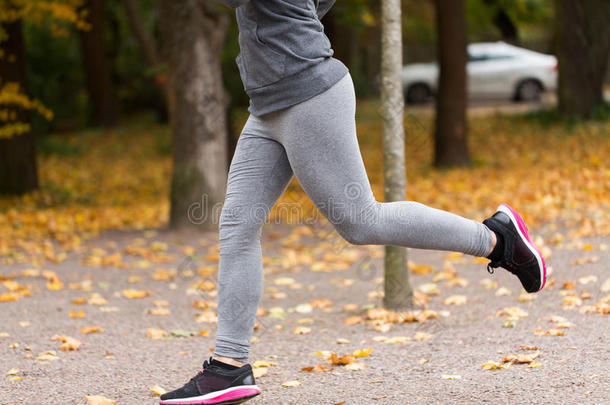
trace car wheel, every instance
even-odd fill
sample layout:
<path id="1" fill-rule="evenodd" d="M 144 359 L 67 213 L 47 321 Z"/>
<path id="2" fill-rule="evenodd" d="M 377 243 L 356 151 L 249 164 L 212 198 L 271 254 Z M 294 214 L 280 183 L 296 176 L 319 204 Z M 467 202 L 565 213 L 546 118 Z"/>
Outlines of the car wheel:
<path id="1" fill-rule="evenodd" d="M 408 104 L 420 104 L 424 103 L 430 99 L 432 93 L 430 87 L 425 84 L 421 83 L 417 83 L 410 86 L 407 90 L 405 98 Z"/>
<path id="2" fill-rule="evenodd" d="M 517 101 L 531 102 L 540 100 L 541 95 L 543 90 L 541 84 L 537 81 L 532 79 L 528 79 L 521 82 L 517 87 L 515 97 Z"/>

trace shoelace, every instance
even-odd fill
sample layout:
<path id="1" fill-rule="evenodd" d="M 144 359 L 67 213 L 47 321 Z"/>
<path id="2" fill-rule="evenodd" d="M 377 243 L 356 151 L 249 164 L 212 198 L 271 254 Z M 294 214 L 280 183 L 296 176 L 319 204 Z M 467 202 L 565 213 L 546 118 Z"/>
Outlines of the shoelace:
<path id="1" fill-rule="evenodd" d="M 192 381 L 194 380 L 202 374 L 207 367 L 209 367 L 210 363 L 209 364 L 208 360 L 204 360 L 204 362 L 202 366 L 202 369 L 193 377 L 192 377 L 190 381 Z"/>

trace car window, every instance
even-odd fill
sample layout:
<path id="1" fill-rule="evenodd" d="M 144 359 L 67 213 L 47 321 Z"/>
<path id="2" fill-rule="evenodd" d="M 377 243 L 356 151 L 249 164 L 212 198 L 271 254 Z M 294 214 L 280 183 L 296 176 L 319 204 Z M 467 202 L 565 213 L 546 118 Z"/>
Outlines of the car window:
<path id="1" fill-rule="evenodd" d="M 513 55 L 505 54 L 500 54 L 480 53 L 476 54 L 472 53 L 468 53 L 468 61 L 471 62 L 476 62 L 494 60 L 511 59 L 515 57 Z"/>

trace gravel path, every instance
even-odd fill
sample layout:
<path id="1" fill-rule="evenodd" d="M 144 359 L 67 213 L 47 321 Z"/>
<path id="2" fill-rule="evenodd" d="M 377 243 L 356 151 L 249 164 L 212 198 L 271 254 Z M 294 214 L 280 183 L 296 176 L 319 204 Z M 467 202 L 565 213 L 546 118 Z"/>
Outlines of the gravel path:
<path id="1" fill-rule="evenodd" d="M 367 322 L 348 325 L 342 322 L 351 316 L 365 316 L 365 308 L 380 304 L 381 247 L 332 247 L 328 240 L 288 237 L 293 227 L 276 225 L 264 231 L 264 252 L 272 263 L 267 268 L 262 309 L 281 307 L 285 312 L 285 320 L 260 315 L 250 359 L 275 362 L 257 382 L 265 393 L 247 404 L 327 404 L 566 403 L 596 404 L 610 403 L 609 315 L 581 313 L 580 308 L 599 302 L 609 292 L 600 292 L 601 285 L 609 277 L 610 239 L 589 239 L 592 251 L 577 244 L 553 247 L 551 285 L 529 302 L 519 302 L 520 286 L 514 277 L 499 269 L 490 277 L 482 263 L 474 263 L 470 257 L 452 258 L 457 274 L 469 284 L 450 288 L 443 282 L 436 283 L 441 295 L 430 295 L 428 307 L 441 315 L 426 322 L 393 324 L 390 331 L 380 332 Z M 215 323 L 196 323 L 196 316 L 203 311 L 193 306 L 193 300 L 214 300 L 214 291 L 199 291 L 188 287 L 206 279 L 196 270 L 214 265 L 215 234 L 135 232 L 110 232 L 87 242 L 83 251 L 70 254 L 62 264 L 45 264 L 44 269 L 55 271 L 65 286 L 59 290 L 49 290 L 43 277 L 19 277 L 12 279 L 23 285 L 31 285 L 32 296 L 0 303 L 2 318 L 0 344 L 1 373 L 0 404 L 85 404 L 84 395 L 102 395 L 123 404 L 155 404 L 159 402 L 149 388 L 157 384 L 169 391 L 182 384 L 195 374 L 213 346 Z M 145 246 L 153 246 L 175 256 L 169 263 L 145 263 L 143 257 L 122 255 L 129 268 L 87 266 L 94 248 L 104 248 L 107 256 L 132 244 L 138 237 Z M 357 359 L 365 367 L 355 372 L 339 365 L 326 372 L 303 372 L 301 367 L 329 364 L 315 352 L 327 350 L 343 355 L 371 347 L 371 355 Z M 414 288 L 430 282 L 442 268 L 447 253 L 410 250 L 410 261 L 433 266 L 434 273 L 411 276 Z M 487 361 L 501 361 L 506 355 L 535 352 L 519 348 L 524 345 L 537 346 L 539 367 L 517 364 L 498 370 L 485 370 L 480 366 Z M 574 324 L 561 336 L 536 336 L 532 330 L 558 327 L 547 319 L 555 314 Z M 157 340 L 146 337 L 149 327 L 169 331 L 210 331 L 209 336 L 173 337 Z M 572 282 L 583 304 L 571 309 L 563 308 L 563 283 Z M 58 351 L 61 342 L 50 340 L 54 335 L 71 336 L 84 342 L 78 351 Z M 518 307 L 529 315 L 509 324 L 496 313 L 506 307 Z M 96 292 L 107 300 L 106 305 L 74 305 L 71 300 Z M 152 275 L 159 269 L 180 268 L 180 274 L 173 280 L 155 280 Z M 207 256 L 207 263 L 185 261 L 184 242 L 195 248 L 195 255 Z M 149 312 L 158 300 L 166 300 L 171 314 L 156 316 Z M 337 257 L 358 259 L 343 271 L 327 264 Z M 124 289 L 151 291 L 153 295 L 129 300 L 121 294 Z M 32 265 L 0 266 L 0 275 L 9 276 Z M 466 295 L 465 305 L 446 305 L 441 302 L 451 295 Z M 319 299 L 331 300 L 331 306 L 323 308 L 295 307 Z M 392 344 L 373 339 L 380 336 L 412 338 L 403 344 Z M 59 359 L 49 361 L 35 360 L 40 353 L 54 349 Z M 68 284 L 92 280 L 90 292 L 69 288 Z M 80 334 L 81 327 L 100 326 L 102 333 Z M 301 255 L 313 250 L 318 258 L 308 265 Z M 480 281 L 489 277 L 499 285 L 486 290 Z M 311 328 L 310 334 L 292 334 L 297 325 Z M 598 261 L 574 265 L 574 260 L 597 256 Z M 296 249 L 294 258 L 281 249 L 283 243 Z M 86 312 L 84 318 L 70 318 L 70 310 Z M 282 387 L 289 379 L 301 382 L 297 387 Z M 431 335 L 428 340 L 412 340 L 425 334 Z M 349 343 L 338 344 L 336 339 L 347 339 Z M 3 375 L 11 369 L 18 369 L 12 375 Z M 324 262 L 331 271 L 311 271 L 324 269 Z M 308 317 L 310 323 L 297 322 Z M 350 303 L 355 309 L 343 309 Z"/>

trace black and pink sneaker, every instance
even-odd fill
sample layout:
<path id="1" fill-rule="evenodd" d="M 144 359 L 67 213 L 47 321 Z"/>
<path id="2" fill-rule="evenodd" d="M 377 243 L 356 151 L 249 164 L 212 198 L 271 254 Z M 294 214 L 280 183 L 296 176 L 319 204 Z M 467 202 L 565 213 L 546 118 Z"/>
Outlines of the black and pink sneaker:
<path id="1" fill-rule="evenodd" d="M 501 204 L 493 216 L 482 222 L 501 239 L 499 247 L 503 247 L 502 251 L 495 249 L 489 257 L 491 261 L 488 265 L 488 272 L 493 273 L 493 268 L 503 267 L 518 277 L 526 291 L 530 293 L 537 292 L 544 287 L 546 280 L 546 265 L 541 253 L 529 237 L 528 230 L 523 219 L 513 208 L 506 204 Z"/>
<path id="2" fill-rule="evenodd" d="M 234 404 L 240 404 L 260 394 L 261 391 L 255 382 L 251 366 L 247 364 L 239 368 L 229 369 L 218 365 L 217 361 L 210 358 L 210 360 L 205 360 L 201 371 L 182 387 L 171 392 L 161 395 L 159 404 L 170 405 L 223 404 L 223 405 Z"/>

